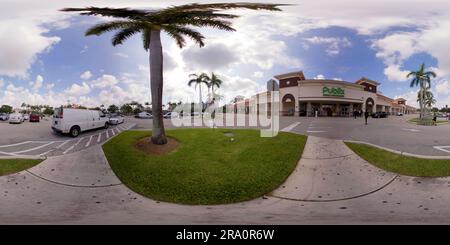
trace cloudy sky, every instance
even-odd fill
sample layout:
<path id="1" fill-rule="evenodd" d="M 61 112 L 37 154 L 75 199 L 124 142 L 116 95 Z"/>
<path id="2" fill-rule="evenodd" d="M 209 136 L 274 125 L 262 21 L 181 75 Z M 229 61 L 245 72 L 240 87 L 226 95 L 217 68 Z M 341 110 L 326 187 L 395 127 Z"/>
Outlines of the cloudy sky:
<path id="1" fill-rule="evenodd" d="M 275 75 L 287 72 L 303 70 L 307 78 L 333 78 L 353 82 L 363 76 L 380 82 L 383 94 L 392 97 L 405 97 L 411 105 L 415 105 L 416 89 L 411 89 L 405 75 L 411 70 L 417 69 L 422 62 L 438 74 L 432 86 L 439 107 L 450 104 L 450 7 L 447 0 L 377 0 L 371 1 L 349 0 L 308 0 L 288 1 L 280 0 L 276 3 L 292 3 L 297 5 L 283 8 L 284 12 L 268 12 L 240 11 L 243 17 L 233 22 L 237 32 L 230 33 L 208 29 L 202 30 L 206 38 L 206 47 L 200 48 L 192 43 L 180 50 L 168 36 L 163 36 L 164 56 L 164 101 L 197 101 L 195 88 L 187 86 L 189 73 L 214 72 L 220 75 L 225 83 L 218 92 L 229 99 L 237 95 L 249 96 L 265 88 L 265 82 Z M 113 7 L 157 8 L 190 2 L 179 0 L 100 0 L 96 1 L 74 0 L 0 0 L 0 104 L 19 105 L 23 103 L 59 105 L 69 102 L 92 106 L 119 104 L 133 100 L 144 102 L 151 101 L 149 89 L 148 55 L 143 49 L 138 37 L 131 39 L 121 46 L 113 47 L 110 43 L 111 35 L 84 37 L 85 30 L 94 24 L 106 21 L 97 17 L 87 17 L 57 11 L 64 7 L 106 6 Z"/>

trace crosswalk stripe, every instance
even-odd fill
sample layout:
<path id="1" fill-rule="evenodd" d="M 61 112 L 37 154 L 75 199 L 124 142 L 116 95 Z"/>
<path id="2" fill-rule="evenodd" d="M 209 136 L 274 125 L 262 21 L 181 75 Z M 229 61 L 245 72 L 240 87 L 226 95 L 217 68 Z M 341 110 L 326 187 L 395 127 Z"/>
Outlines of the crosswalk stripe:
<path id="1" fill-rule="evenodd" d="M 64 151 L 63 154 L 65 154 L 73 149 L 74 149 L 74 147 L 78 145 L 84 138 L 85 137 L 82 138 L 76 143 Z"/>
<path id="2" fill-rule="evenodd" d="M 93 135 L 91 135 L 88 142 L 86 143 L 85 147 L 88 147 L 90 144 L 93 137 Z"/>
<path id="3" fill-rule="evenodd" d="M 14 152 L 11 153 L 16 154 L 24 153 L 39 149 L 43 148 L 54 143 L 53 141 L 52 141 L 48 143 L 40 146 L 25 150 Z"/>

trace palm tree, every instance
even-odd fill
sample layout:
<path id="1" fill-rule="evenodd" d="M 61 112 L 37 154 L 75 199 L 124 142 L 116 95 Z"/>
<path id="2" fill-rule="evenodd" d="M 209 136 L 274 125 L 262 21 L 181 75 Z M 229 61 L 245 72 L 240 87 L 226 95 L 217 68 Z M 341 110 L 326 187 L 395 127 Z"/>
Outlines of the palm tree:
<path id="1" fill-rule="evenodd" d="M 79 12 L 83 15 L 94 16 L 101 16 L 119 18 L 121 20 L 112 20 L 108 22 L 99 24 L 94 26 L 87 31 L 85 35 L 100 35 L 112 31 L 118 31 L 112 39 L 113 46 L 121 44 L 132 36 L 140 32 L 144 49 L 149 52 L 150 74 L 150 82 L 153 111 L 153 124 L 151 141 L 155 144 L 163 145 L 167 143 L 163 122 L 162 105 L 163 79 L 163 55 L 161 39 L 161 31 L 165 32 L 174 39 L 181 49 L 186 43 L 186 38 L 192 39 L 201 47 L 205 45 L 204 42 L 205 37 L 192 27 L 208 27 L 228 31 L 235 31 L 230 20 L 240 17 L 234 14 L 219 12 L 223 10 L 238 9 L 281 11 L 280 7 L 286 4 L 234 3 L 200 4 L 195 3 L 178 6 L 173 6 L 157 10 L 146 10 L 122 8 L 100 8 L 96 7 L 76 8 L 68 8 L 62 9 L 62 11 L 73 12 Z"/>
<path id="2" fill-rule="evenodd" d="M 210 78 L 209 79 L 209 87 L 211 87 L 212 97 L 213 102 L 216 98 L 215 91 L 214 92 L 214 87 L 220 88 L 220 87 L 223 82 L 216 74 L 212 73 Z"/>
<path id="3" fill-rule="evenodd" d="M 413 78 L 410 84 L 410 87 L 419 86 L 420 86 L 419 93 L 420 118 L 421 120 L 424 116 L 424 92 L 431 87 L 431 77 L 436 77 L 435 73 L 431 71 L 425 71 L 425 66 L 423 62 L 421 66 L 418 71 L 411 71 L 407 76 L 408 79 L 411 75 Z"/>
<path id="4" fill-rule="evenodd" d="M 208 86 L 208 82 L 209 78 L 206 73 L 201 73 L 200 75 L 194 74 L 189 75 L 190 79 L 191 78 L 188 83 L 189 86 L 195 85 L 195 89 L 199 88 L 199 105 L 203 106 L 202 105 L 202 95 L 201 84 L 204 84 Z"/>
<path id="5" fill-rule="evenodd" d="M 426 107 L 431 108 L 436 102 L 436 101 L 432 92 L 428 90 L 425 90 L 423 94 L 423 105 Z M 418 97 L 417 101 L 419 102 L 420 98 L 420 92 L 418 92 Z"/>

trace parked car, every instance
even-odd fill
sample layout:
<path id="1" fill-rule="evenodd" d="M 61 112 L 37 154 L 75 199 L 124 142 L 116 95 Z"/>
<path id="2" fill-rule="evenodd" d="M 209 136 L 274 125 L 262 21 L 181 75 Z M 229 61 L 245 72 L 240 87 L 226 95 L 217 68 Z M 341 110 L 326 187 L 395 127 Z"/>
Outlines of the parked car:
<path id="1" fill-rule="evenodd" d="M 403 116 L 403 113 L 399 112 L 397 112 L 397 116 Z"/>
<path id="2" fill-rule="evenodd" d="M 167 119 L 179 117 L 179 114 L 176 112 L 168 112 L 164 114 L 163 117 Z"/>
<path id="3" fill-rule="evenodd" d="M 139 118 L 146 119 L 150 119 L 152 118 L 152 114 L 147 112 L 141 112 L 139 113 L 134 117 Z"/>
<path id="4" fill-rule="evenodd" d="M 29 117 L 29 121 L 32 122 L 40 122 L 40 115 L 38 113 L 32 112 Z"/>
<path id="5" fill-rule="evenodd" d="M 52 120 L 52 129 L 57 132 L 60 133 L 68 134 L 73 137 L 77 137 L 81 132 L 93 129 L 102 128 L 108 128 L 110 124 L 108 119 L 103 112 L 96 110 L 91 110 L 77 109 L 67 108 L 59 107 L 61 108 L 56 108 Z"/>
<path id="6" fill-rule="evenodd" d="M 16 123 L 20 124 L 20 123 L 24 122 L 24 118 L 22 114 L 18 113 L 14 113 L 9 116 L 9 123 Z"/>
<path id="7" fill-rule="evenodd" d="M 0 120 L 4 121 L 8 121 L 9 119 L 9 114 L 5 113 L 0 113 Z"/>
<path id="8" fill-rule="evenodd" d="M 29 120 L 29 115 L 27 114 L 23 114 L 23 119 L 25 120 Z"/>
<path id="9" fill-rule="evenodd" d="M 117 113 L 113 113 L 109 115 L 109 123 L 113 125 L 115 125 L 119 124 L 124 123 L 124 117 L 121 115 Z"/>
<path id="10" fill-rule="evenodd" d="M 372 114 L 372 118 L 387 118 L 388 116 L 387 112 L 376 112 Z"/>

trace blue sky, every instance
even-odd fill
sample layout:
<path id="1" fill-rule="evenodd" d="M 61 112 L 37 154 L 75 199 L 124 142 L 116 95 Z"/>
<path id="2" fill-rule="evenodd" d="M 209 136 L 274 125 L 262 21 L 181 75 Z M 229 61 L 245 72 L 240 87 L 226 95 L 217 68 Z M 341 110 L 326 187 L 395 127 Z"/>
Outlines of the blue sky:
<path id="1" fill-rule="evenodd" d="M 165 63 L 165 80 L 164 101 L 197 101 L 197 91 L 187 85 L 189 73 L 214 72 L 223 77 L 224 85 L 219 91 L 228 100 L 237 95 L 249 96 L 265 88 L 265 82 L 275 75 L 292 71 L 303 70 L 307 78 L 339 79 L 352 82 L 364 76 L 382 83 L 380 89 L 388 97 L 405 97 L 411 105 L 415 105 L 416 88 L 411 89 L 405 75 L 408 71 L 417 69 L 423 61 L 428 68 L 438 73 L 432 88 L 440 107 L 450 103 L 449 88 L 450 58 L 450 35 L 444 31 L 450 24 L 449 6 L 443 1 L 427 1 L 426 7 L 423 1 L 416 1 L 418 7 L 403 8 L 408 1 L 368 1 L 363 4 L 353 0 L 334 1 L 317 0 L 313 1 L 299 1 L 297 6 L 285 7 L 281 13 L 246 11 L 243 17 L 235 21 L 234 25 L 238 31 L 232 34 L 208 29 L 203 31 L 206 37 L 207 46 L 202 49 L 190 42 L 185 49 L 179 49 L 169 37 L 163 36 Z M 5 0 L 4 8 L 0 9 L 0 35 L 3 39 L 0 46 L 0 103 L 17 106 L 22 103 L 59 105 L 68 101 L 89 106 L 120 104 L 134 100 L 142 102 L 150 101 L 148 62 L 148 54 L 143 50 L 139 37 L 133 38 L 121 46 L 112 47 L 110 40 L 112 33 L 102 36 L 85 37 L 83 32 L 93 24 L 106 21 L 96 17 L 83 17 L 56 11 L 63 7 L 77 7 L 85 5 L 84 1 L 59 2 L 44 0 L 41 5 L 29 0 L 14 1 Z M 88 5 L 120 7 L 162 7 L 170 5 L 164 1 L 93 1 Z M 174 4 L 188 3 L 185 1 L 169 1 Z"/>

